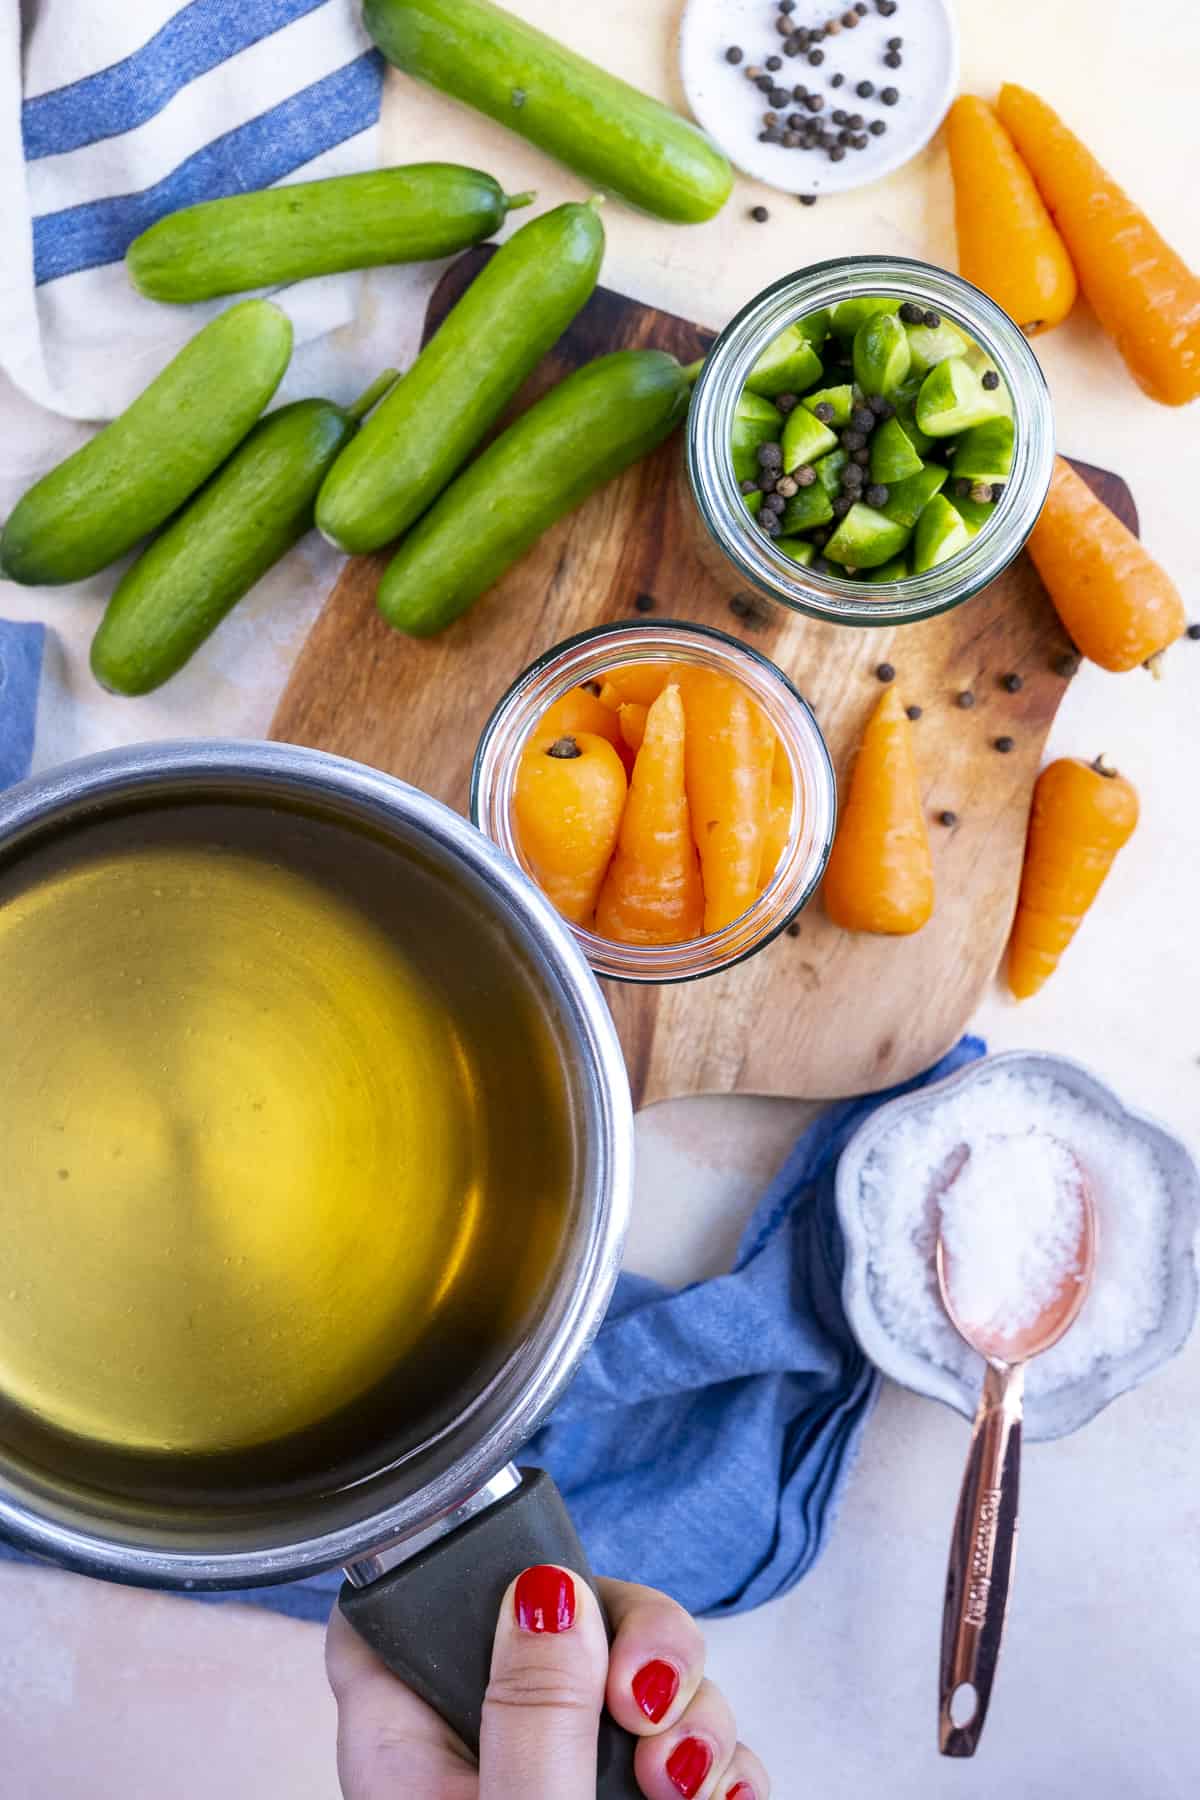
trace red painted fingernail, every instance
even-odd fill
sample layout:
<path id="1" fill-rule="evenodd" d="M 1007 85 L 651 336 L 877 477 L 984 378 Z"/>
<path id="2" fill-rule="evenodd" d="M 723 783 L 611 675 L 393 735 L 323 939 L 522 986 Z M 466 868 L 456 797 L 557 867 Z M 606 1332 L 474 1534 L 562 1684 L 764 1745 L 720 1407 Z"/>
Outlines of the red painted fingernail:
<path id="1" fill-rule="evenodd" d="M 755 1800 L 754 1790 L 748 1781 L 738 1781 L 728 1792 L 725 1800 Z"/>
<path id="2" fill-rule="evenodd" d="M 680 1681 L 676 1669 L 663 1660 L 654 1660 L 643 1666 L 633 1677 L 632 1690 L 637 1705 L 648 1720 L 657 1724 L 664 1718 L 678 1692 Z"/>
<path id="3" fill-rule="evenodd" d="M 534 1633 L 561 1633 L 571 1629 L 575 1619 L 575 1593 L 574 1584 L 569 1574 L 553 1565 L 538 1565 L 525 1570 L 517 1581 L 514 1599 L 516 1622 L 520 1629 Z"/>
<path id="4" fill-rule="evenodd" d="M 713 1753 L 709 1745 L 702 1740 L 690 1736 L 683 1739 L 676 1747 L 667 1761 L 666 1771 L 673 1785 L 685 1800 L 692 1800 L 702 1785 L 712 1766 Z"/>

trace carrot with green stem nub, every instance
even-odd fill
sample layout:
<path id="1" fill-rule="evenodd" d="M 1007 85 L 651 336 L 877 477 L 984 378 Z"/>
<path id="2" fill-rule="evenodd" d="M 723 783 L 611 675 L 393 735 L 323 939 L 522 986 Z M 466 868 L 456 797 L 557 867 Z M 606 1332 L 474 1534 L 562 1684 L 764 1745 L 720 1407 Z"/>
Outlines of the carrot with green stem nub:
<path id="1" fill-rule="evenodd" d="M 1151 398 L 1169 405 L 1184 405 L 1200 394 L 1200 281 L 1138 207 L 1044 101 L 1019 85 L 1002 86 L 996 109 L 1032 174 L 1069 251 L 1084 294 L 1121 353 L 1136 381 Z"/>
<path id="2" fill-rule="evenodd" d="M 1046 502 L 1026 546 L 1063 624 L 1081 654 L 1110 672 L 1124 672 L 1145 663 L 1157 674 L 1157 658 L 1187 627 L 1182 598 L 1169 576 L 1064 459 L 1057 456 Z"/>

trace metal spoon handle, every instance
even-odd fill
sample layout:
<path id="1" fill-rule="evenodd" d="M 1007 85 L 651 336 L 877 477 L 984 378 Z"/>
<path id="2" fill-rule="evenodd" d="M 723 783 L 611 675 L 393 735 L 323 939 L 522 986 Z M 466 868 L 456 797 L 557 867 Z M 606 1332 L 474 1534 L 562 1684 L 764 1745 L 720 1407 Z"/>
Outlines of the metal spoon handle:
<path id="1" fill-rule="evenodd" d="M 984 1724 L 1002 1639 L 1016 1548 L 1024 1377 L 1024 1365 L 994 1366 L 988 1363 L 953 1528 L 944 1603 L 940 1677 L 939 1742 L 942 1755 L 963 1758 L 974 1755 Z M 952 1700 L 963 1685 L 974 1690 L 974 1711 L 957 1725 L 952 1716 Z"/>

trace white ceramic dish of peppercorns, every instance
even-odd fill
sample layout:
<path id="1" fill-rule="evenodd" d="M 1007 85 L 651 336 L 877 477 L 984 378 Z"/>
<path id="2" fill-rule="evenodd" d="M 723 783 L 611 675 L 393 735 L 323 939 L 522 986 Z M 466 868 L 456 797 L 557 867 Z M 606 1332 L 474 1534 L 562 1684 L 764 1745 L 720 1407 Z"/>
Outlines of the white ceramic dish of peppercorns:
<path id="1" fill-rule="evenodd" d="M 744 173 L 811 203 L 816 199 L 868 184 L 896 170 L 924 148 L 939 126 L 958 87 L 958 34 L 949 0 L 688 0 L 679 30 L 682 81 L 695 118 Z"/>

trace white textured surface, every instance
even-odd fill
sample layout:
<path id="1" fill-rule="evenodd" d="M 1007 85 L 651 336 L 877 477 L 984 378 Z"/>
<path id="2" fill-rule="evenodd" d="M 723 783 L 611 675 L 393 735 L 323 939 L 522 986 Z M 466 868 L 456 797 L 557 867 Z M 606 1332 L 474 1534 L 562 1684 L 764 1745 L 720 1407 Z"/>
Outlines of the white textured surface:
<path id="1" fill-rule="evenodd" d="M 838 1795 L 848 1800 L 1194 1800 L 1200 1768 L 1193 1721 L 1200 1654 L 1200 1507 L 1195 1486 L 1200 1344 L 1074 1438 L 1030 1453 L 1023 1482 L 1022 1548 L 1007 1646 L 981 1754 L 975 1766 L 945 1766 L 935 1754 L 935 1680 L 947 1537 L 966 1446 L 966 1426 L 944 1408 L 885 1389 L 829 1550 L 812 1576 L 782 1602 L 709 1629 L 712 1671 L 737 1706 L 742 1730 L 773 1766 L 776 1796 Z M 0 1567 L 4 1800 L 335 1800 L 331 1712 L 320 1682 L 320 1636 L 309 1627 Z M 1054 983 L 1021 1010 L 994 994 L 975 1021 L 996 1046 L 1036 1046 L 1074 1054 L 1200 1146 L 1200 1031 L 1195 900 L 1200 884 L 1195 786 L 1200 757 L 1200 644 L 1175 652 L 1165 684 L 1085 670 L 1073 685 L 1052 740 L 1054 752 L 1109 750 L 1140 783 L 1143 821 Z M 1141 200 L 1194 267 L 1200 264 L 1200 218 L 1191 181 L 1200 16 L 1189 0 L 1169 0 L 1134 20 L 1119 0 L 969 0 L 960 7 L 964 88 L 989 94 L 1007 77 L 1044 90 Z M 671 230 L 612 206 L 606 283 L 718 326 L 765 282 L 806 261 L 869 248 L 953 262 L 950 180 L 938 141 L 891 180 L 811 209 L 743 181 L 722 217 L 708 226 Z M 50 619 L 66 641 L 76 749 L 185 731 L 261 734 L 334 563 L 318 548 L 293 557 L 164 695 L 131 704 L 95 694 L 85 668 L 99 591 L 47 596 L 3 590 L 5 613 Z M 639 1207 L 630 1254 L 634 1266 L 677 1280 L 727 1263 L 744 1211 L 811 1109 L 799 1102 L 719 1100 L 664 1104 L 640 1120 Z M 1169 412 L 1141 397 L 1086 309 L 1037 346 L 1054 392 L 1063 447 L 1127 473 L 1138 495 L 1144 536 L 1192 596 L 1200 575 L 1187 461 L 1196 462 L 1197 410 Z M 580 193 L 580 184 L 502 130 L 396 78 L 384 116 L 393 156 L 469 158 L 548 203 Z M 674 0 L 623 0 L 567 11 L 558 0 L 512 0 L 521 12 L 640 84 L 676 101 Z M 345 398 L 414 344 L 427 275 L 402 271 L 369 278 L 367 317 L 329 359 L 331 394 Z M 5 399 L 0 457 L 0 507 L 79 435 Z M 760 201 L 772 210 L 767 228 L 745 216 Z"/>

